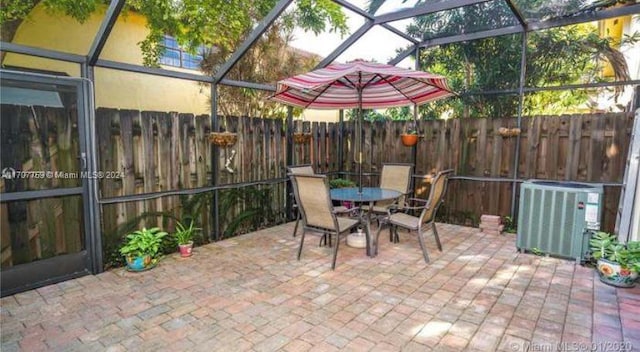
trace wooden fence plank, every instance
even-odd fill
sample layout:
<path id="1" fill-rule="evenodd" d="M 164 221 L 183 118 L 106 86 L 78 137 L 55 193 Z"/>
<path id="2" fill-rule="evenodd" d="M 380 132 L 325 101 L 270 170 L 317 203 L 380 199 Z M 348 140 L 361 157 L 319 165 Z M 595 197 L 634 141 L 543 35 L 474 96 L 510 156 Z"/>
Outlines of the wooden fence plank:
<path id="1" fill-rule="evenodd" d="M 195 117 L 194 121 L 195 129 L 195 134 L 194 138 L 195 150 L 196 176 L 196 187 L 208 186 L 207 177 L 207 166 L 210 162 L 207 157 L 207 151 L 209 147 L 206 136 L 205 125 L 205 121 L 209 119 L 207 115 L 200 115 Z"/>
<path id="2" fill-rule="evenodd" d="M 96 137 L 98 149 L 98 154 L 99 170 L 117 172 L 122 170 L 116 162 L 118 156 L 116 145 L 112 136 L 112 118 L 117 115 L 117 111 L 101 108 L 96 110 Z M 120 195 L 123 180 L 111 178 L 104 178 L 99 180 L 101 197 L 107 198 Z M 103 208 L 103 228 L 107 231 L 111 231 L 115 229 L 117 225 L 117 211 L 116 207 L 112 206 Z"/>
<path id="3" fill-rule="evenodd" d="M 550 117 L 546 117 L 545 120 L 547 124 L 547 133 L 545 155 L 546 159 L 545 170 L 545 178 L 554 180 L 558 180 L 558 149 L 560 141 L 559 129 L 561 120 L 557 118 Z"/>
<path id="4" fill-rule="evenodd" d="M 474 175 L 479 176 L 485 176 L 488 172 L 486 174 L 485 170 L 489 171 L 485 164 L 487 159 L 486 152 L 487 154 L 487 129 L 488 119 L 478 119 L 477 139 L 476 148 L 476 166 L 475 170 Z"/>
<path id="5" fill-rule="evenodd" d="M 123 170 L 124 175 L 123 184 L 123 195 L 131 195 L 135 193 L 135 177 L 133 159 L 134 155 L 133 144 L 133 121 L 134 115 L 138 115 L 137 112 L 129 110 L 124 110 L 119 113 L 120 121 L 120 137 L 122 154 Z M 129 202 L 124 205 L 125 212 L 120 216 L 125 219 L 129 216 L 133 216 L 137 213 L 136 208 L 136 204 Z"/>
<path id="6" fill-rule="evenodd" d="M 143 151 L 141 161 L 142 161 L 143 181 L 143 191 L 146 193 L 154 192 L 155 188 L 156 174 L 156 154 L 154 150 L 154 128 L 153 128 L 155 113 L 146 111 L 141 113 L 140 117 L 141 117 L 140 123 L 141 129 L 142 149 Z M 143 209 L 148 212 L 156 212 L 155 200 L 151 200 L 143 203 Z"/>
<path id="7" fill-rule="evenodd" d="M 587 164 L 587 180 L 591 182 L 601 182 L 603 170 L 607 167 L 604 163 L 605 159 L 604 150 L 604 131 L 606 119 L 606 115 L 604 116 L 593 117 L 591 125 L 590 138 L 589 144 L 590 148 L 588 155 L 590 156 L 589 161 Z"/>
<path id="8" fill-rule="evenodd" d="M 180 114 L 178 118 L 178 139 L 179 161 L 179 173 L 180 177 L 179 184 L 184 188 L 191 188 L 190 166 L 189 162 L 190 158 L 189 138 L 189 123 L 193 115 L 189 114 Z"/>
<path id="9" fill-rule="evenodd" d="M 580 141 L 582 134 L 582 119 L 572 118 L 570 120 L 568 148 L 565 178 L 565 180 L 578 180 L 580 153 Z"/>
<path id="10" fill-rule="evenodd" d="M 522 161 L 523 168 L 521 172 L 525 178 L 537 178 L 537 158 L 539 149 L 541 124 L 542 119 L 528 119 L 527 140 L 527 148 L 523 148 L 525 152 L 525 157 Z"/>

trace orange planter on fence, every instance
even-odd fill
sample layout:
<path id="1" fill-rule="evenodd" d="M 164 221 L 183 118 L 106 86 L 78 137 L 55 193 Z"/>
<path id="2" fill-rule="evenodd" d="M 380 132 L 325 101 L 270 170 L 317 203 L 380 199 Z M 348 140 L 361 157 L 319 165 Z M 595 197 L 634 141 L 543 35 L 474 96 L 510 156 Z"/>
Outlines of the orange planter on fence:
<path id="1" fill-rule="evenodd" d="M 401 137 L 402 142 L 404 146 L 413 146 L 417 144 L 418 140 L 418 135 L 416 134 L 402 134 Z"/>

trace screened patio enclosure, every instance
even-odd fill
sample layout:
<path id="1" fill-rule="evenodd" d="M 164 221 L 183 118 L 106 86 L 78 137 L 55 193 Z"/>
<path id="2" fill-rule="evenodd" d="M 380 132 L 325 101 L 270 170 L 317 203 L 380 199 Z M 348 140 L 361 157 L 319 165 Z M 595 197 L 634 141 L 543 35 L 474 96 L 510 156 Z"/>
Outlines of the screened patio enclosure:
<path id="1" fill-rule="evenodd" d="M 126 29 L 125 0 L 113 0 L 97 20 L 99 24 L 82 33 L 91 37 L 72 50 L 52 40 L 28 41 L 47 32 L 28 31 L 29 20 L 19 24 L 11 41 L 4 37 L 0 45 L 2 56 L 2 192 L 0 196 L 2 219 L 2 295 L 104 270 L 126 229 L 140 224 L 173 226 L 172 218 L 199 218 L 209 240 L 217 240 L 245 231 L 291 220 L 291 201 L 286 183 L 285 166 L 300 163 L 312 162 L 319 173 L 348 178 L 353 175 L 353 125 L 341 111 L 339 125 L 294 120 L 294 110 L 286 108 L 285 120 L 267 120 L 233 116 L 228 92 L 247 92 L 265 99 L 275 90 L 274 81 L 265 76 L 252 82 L 243 81 L 241 69 L 259 63 L 250 53 L 276 21 L 298 6 L 294 0 L 280 0 L 212 70 L 211 76 L 194 71 L 150 67 L 118 53 L 114 37 Z M 386 1 L 367 3 L 334 0 L 349 16 L 352 26 L 340 45 L 325 50 L 316 67 L 354 58 L 388 57 L 387 63 L 431 70 L 442 62 L 429 61 L 439 48 L 467 48 L 474 43 L 487 43 L 497 37 L 506 38 L 506 47 L 492 55 L 503 68 L 500 77 L 468 79 L 466 88 L 441 111 L 466 104 L 465 118 L 485 117 L 462 123 L 459 119 L 419 121 L 425 141 L 418 147 L 404 148 L 392 137 L 404 129 L 404 122 L 370 122 L 366 128 L 363 148 L 373 157 L 366 166 L 367 182 L 375 185 L 381 162 L 410 162 L 416 164 L 415 191 L 424 193 L 423 176 L 438 169 L 456 167 L 451 203 L 466 203 L 467 194 L 483 189 L 467 202 L 478 205 L 475 210 L 516 217 L 519 184 L 530 177 L 601 183 L 608 193 L 605 227 L 629 232 L 631 213 L 618 214 L 619 199 L 635 192 L 632 186 L 623 187 L 627 155 L 633 129 L 633 113 L 639 105 L 640 64 L 627 58 L 627 74 L 576 78 L 569 84 L 560 84 L 552 76 L 542 82 L 531 74 L 549 69 L 535 66 L 541 59 L 535 36 L 561 28 L 598 21 L 620 21 L 628 31 L 638 27 L 640 4 L 636 1 L 540 1 L 510 0 Z M 169 108 L 148 108 L 139 92 L 150 91 L 160 85 L 177 87 L 192 82 L 205 97 L 209 115 Z M 530 118 L 537 113 L 532 107 L 541 95 L 561 95 L 578 90 L 603 98 L 597 118 L 564 106 L 557 109 L 558 118 Z M 80 175 L 75 179 L 34 181 L 20 179 L 21 171 L 64 172 Z M 209 132 L 224 130 L 238 132 L 236 146 L 220 147 L 207 143 Z M 567 138 L 567 142 L 543 144 L 549 151 L 540 156 L 533 135 L 550 140 Z M 501 127 L 523 130 L 522 134 L 503 140 L 493 133 Z M 458 222 L 473 225 L 473 210 L 459 209 Z M 306 144 L 295 144 L 293 134 L 300 129 L 313 135 Z M 128 105 L 111 105 L 105 97 L 116 95 L 116 100 L 139 99 Z M 313 40 L 300 44 L 299 50 L 313 52 Z M 639 53 L 637 43 L 628 48 L 630 58 Z M 106 92 L 105 83 L 115 81 L 121 84 Z M 70 42 L 79 33 L 66 27 Z M 501 159 L 482 156 L 494 149 Z M 323 42 L 323 35 L 307 34 Z M 259 105 L 253 117 L 262 117 Z M 563 57 L 562 48 L 557 48 L 556 56 Z M 483 70 L 477 62 L 474 71 Z"/>

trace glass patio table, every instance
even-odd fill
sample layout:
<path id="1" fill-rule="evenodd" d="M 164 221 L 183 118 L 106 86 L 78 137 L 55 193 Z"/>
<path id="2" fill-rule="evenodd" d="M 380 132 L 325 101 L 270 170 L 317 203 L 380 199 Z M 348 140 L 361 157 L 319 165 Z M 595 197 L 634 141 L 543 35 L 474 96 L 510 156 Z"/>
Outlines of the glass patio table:
<path id="1" fill-rule="evenodd" d="M 357 187 L 351 188 L 341 188 L 331 189 L 330 192 L 331 199 L 337 201 L 347 201 L 357 203 L 369 203 L 369 208 L 372 209 L 375 202 L 384 200 L 395 199 L 401 196 L 403 194 L 398 191 L 376 187 L 363 187 L 361 193 Z M 367 245 L 367 255 L 371 257 L 375 256 L 377 244 L 375 239 L 371 234 L 370 228 L 371 216 L 371 210 L 367 213 L 366 222 L 361 213 L 360 216 L 360 220 L 363 225 L 367 227 L 367 233 L 368 233 L 366 245 Z"/>

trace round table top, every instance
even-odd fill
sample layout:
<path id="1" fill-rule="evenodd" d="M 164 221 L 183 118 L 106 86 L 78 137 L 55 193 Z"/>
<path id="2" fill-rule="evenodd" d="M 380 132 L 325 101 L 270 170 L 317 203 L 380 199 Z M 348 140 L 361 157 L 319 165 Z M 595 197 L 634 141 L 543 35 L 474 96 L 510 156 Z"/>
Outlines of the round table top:
<path id="1" fill-rule="evenodd" d="M 359 192 L 359 188 L 355 187 L 351 188 L 338 188 L 330 190 L 331 200 L 361 202 L 371 202 L 396 198 L 400 197 L 402 193 L 394 190 L 375 187 L 363 187 L 361 192 Z"/>

